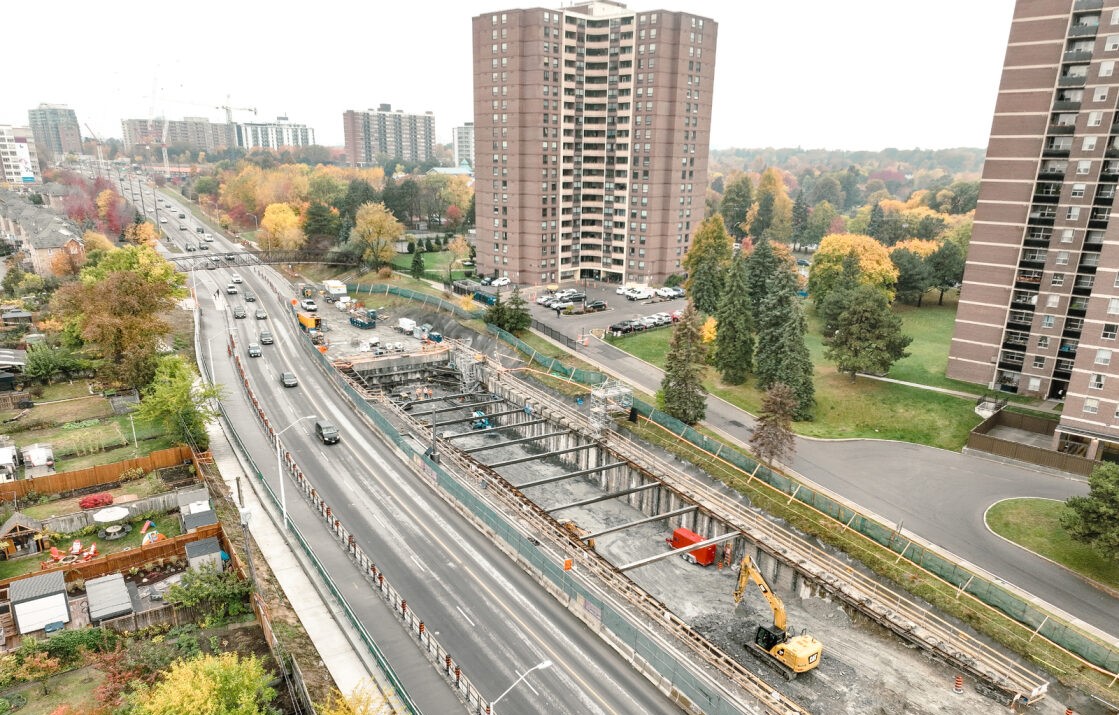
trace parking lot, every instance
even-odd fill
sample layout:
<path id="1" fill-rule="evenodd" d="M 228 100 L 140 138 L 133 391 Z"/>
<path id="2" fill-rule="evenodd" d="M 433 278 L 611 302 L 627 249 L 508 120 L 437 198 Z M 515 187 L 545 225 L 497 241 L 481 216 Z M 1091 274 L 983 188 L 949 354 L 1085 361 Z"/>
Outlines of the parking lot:
<path id="1" fill-rule="evenodd" d="M 636 301 L 631 301 L 616 293 L 617 286 L 581 282 L 567 286 L 585 293 L 587 302 L 601 300 L 606 302 L 607 307 L 605 311 L 575 315 L 559 314 L 535 303 L 536 298 L 548 291 L 538 287 L 522 288 L 522 294 L 529 303 L 533 318 L 573 338 L 589 333 L 602 334 L 611 325 L 627 320 L 641 319 L 657 313 L 672 313 L 685 308 L 688 299 L 683 297 L 671 299 L 654 298 Z"/>

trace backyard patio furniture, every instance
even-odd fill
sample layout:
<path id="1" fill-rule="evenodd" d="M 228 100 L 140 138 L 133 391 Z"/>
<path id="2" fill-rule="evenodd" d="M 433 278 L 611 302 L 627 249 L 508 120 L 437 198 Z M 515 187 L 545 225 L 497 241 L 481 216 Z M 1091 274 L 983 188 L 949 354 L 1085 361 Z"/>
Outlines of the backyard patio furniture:
<path id="1" fill-rule="evenodd" d="M 75 540 L 72 544 L 69 554 L 75 556 L 80 554 L 82 550 L 82 545 L 80 540 Z"/>
<path id="2" fill-rule="evenodd" d="M 56 562 L 62 558 L 64 554 L 56 547 L 52 546 L 50 550 L 50 554 L 53 561 Z"/>

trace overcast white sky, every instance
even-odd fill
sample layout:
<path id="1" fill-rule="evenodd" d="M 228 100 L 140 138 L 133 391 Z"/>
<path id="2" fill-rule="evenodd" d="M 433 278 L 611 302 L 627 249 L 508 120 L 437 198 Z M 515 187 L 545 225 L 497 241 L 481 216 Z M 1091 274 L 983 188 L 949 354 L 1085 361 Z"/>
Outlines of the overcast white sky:
<path id="1" fill-rule="evenodd" d="M 439 141 L 450 142 L 451 127 L 472 120 L 471 17 L 511 7 L 558 7 L 559 3 L 528 4 L 490 0 L 324 0 L 296 5 L 200 0 L 183 5 L 117 0 L 95 8 L 25 2 L 5 4 L 4 23 L 28 41 L 0 87 L 0 124 L 27 124 L 27 111 L 42 102 L 68 104 L 102 139 L 121 136 L 121 118 L 204 116 L 224 122 L 220 104 L 258 108 L 257 120 L 270 120 L 280 115 L 313 128 L 319 144 L 342 145 L 342 113 L 387 103 L 409 112 L 434 111 Z M 632 10 L 687 10 L 719 22 L 711 147 L 790 147 L 844 149 L 986 147 L 1015 0 L 940 0 L 934 4 L 897 0 L 801 0 L 796 3 L 749 0 L 631 0 Z M 252 120 L 251 112 L 234 112 L 235 120 Z"/>

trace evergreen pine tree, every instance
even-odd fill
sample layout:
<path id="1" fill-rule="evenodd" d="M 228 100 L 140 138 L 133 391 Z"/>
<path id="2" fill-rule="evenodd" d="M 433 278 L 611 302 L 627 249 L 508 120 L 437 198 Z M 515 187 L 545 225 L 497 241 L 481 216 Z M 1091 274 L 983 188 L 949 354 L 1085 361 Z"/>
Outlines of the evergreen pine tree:
<path id="1" fill-rule="evenodd" d="M 807 243 L 807 234 L 809 219 L 809 214 L 808 205 L 803 190 L 798 195 L 793 205 L 791 218 L 792 240 L 794 246 L 798 248 Z"/>
<path id="2" fill-rule="evenodd" d="M 832 336 L 838 327 L 841 315 L 848 309 L 854 289 L 859 285 L 861 268 L 857 254 L 852 250 L 844 257 L 840 278 L 836 281 L 834 286 L 816 306 L 816 312 L 822 320 L 821 333 L 826 338 Z"/>
<path id="3" fill-rule="evenodd" d="M 528 328 L 531 324 L 532 318 L 527 302 L 523 298 L 519 286 L 514 288 L 505 309 L 505 323 L 502 327 L 510 332 L 517 332 Z"/>
<path id="4" fill-rule="evenodd" d="M 942 305 L 945 292 L 962 281 L 965 264 L 965 257 L 958 244 L 950 240 L 944 240 L 937 251 L 930 256 L 927 261 L 931 274 L 932 284 L 939 292 L 938 305 Z"/>
<path id="5" fill-rule="evenodd" d="M 752 182 L 747 174 L 738 174 L 726 184 L 726 188 L 720 207 L 728 231 L 735 239 L 742 239 L 746 234 L 743 225 L 754 202 L 754 192 Z"/>
<path id="6" fill-rule="evenodd" d="M 849 305 L 840 317 L 835 334 L 826 340 L 825 357 L 835 362 L 838 370 L 850 374 L 853 383 L 858 372 L 885 374 L 894 362 L 909 355 L 905 349 L 912 339 L 902 333 L 901 318 L 893 313 L 886 297 L 881 290 L 871 286 L 861 285 L 854 289 Z"/>
<path id="7" fill-rule="evenodd" d="M 807 322 L 796 294 L 799 284 L 797 277 L 792 271 L 783 269 L 777 271 L 766 287 L 760 310 L 754 319 L 757 326 L 757 346 L 755 360 L 755 372 L 758 388 L 766 390 L 778 383 L 786 384 L 796 397 L 797 405 L 794 418 L 798 420 L 810 419 L 814 401 L 813 366 L 806 342 Z"/>
<path id="8" fill-rule="evenodd" d="M 884 211 L 881 207 L 880 203 L 875 203 L 871 210 L 870 217 L 867 228 L 867 235 L 872 237 L 881 242 L 884 238 L 886 230 L 885 223 L 886 223 Z"/>
<path id="9" fill-rule="evenodd" d="M 502 302 L 500 292 L 498 292 L 492 305 L 486 309 L 483 318 L 486 323 L 492 324 L 503 329 L 503 327 L 506 322 L 506 305 Z"/>
<path id="10" fill-rule="evenodd" d="M 714 364 L 725 383 L 735 385 L 744 383 L 753 368 L 754 341 L 752 312 L 747 277 L 746 260 L 740 252 L 735 255 L 730 268 L 726 288 L 716 314 L 718 328 L 714 344 Z"/>
<path id="11" fill-rule="evenodd" d="M 902 248 L 891 251 L 890 257 L 899 272 L 895 290 L 896 297 L 903 302 L 921 306 L 924 293 L 930 288 L 933 282 L 933 277 L 927 261 L 919 255 L 907 249 Z"/>
<path id="12" fill-rule="evenodd" d="M 342 219 L 338 237 L 338 244 L 341 245 L 347 242 L 354 225 L 352 218 L 348 215 L 344 215 Z"/>
<path id="13" fill-rule="evenodd" d="M 413 254 L 410 269 L 410 275 L 416 279 L 422 279 L 425 271 L 425 261 L 423 257 L 423 251 L 417 250 Z"/>
<path id="14" fill-rule="evenodd" d="M 693 424 L 704 418 L 706 407 L 706 391 L 702 385 L 702 372 L 705 361 L 705 347 L 701 338 L 702 320 L 693 303 L 689 302 L 680 321 L 676 324 L 665 360 L 664 371 L 660 394 L 665 412 L 687 424 Z"/>
<path id="15" fill-rule="evenodd" d="M 792 455 L 795 444 L 791 423 L 798 405 L 796 396 L 788 386 L 778 382 L 770 387 L 765 393 L 756 426 L 749 440 L 750 448 L 758 458 L 767 465 L 771 465 L 776 460 L 784 461 Z"/>
<path id="16" fill-rule="evenodd" d="M 769 240 L 761 239 L 755 243 L 753 248 L 746 261 L 746 279 L 752 314 L 756 320 L 760 314 L 761 304 L 766 292 L 766 286 L 780 268 L 779 261 Z"/>
<path id="17" fill-rule="evenodd" d="M 684 261 L 684 267 L 690 272 L 685 286 L 697 309 L 712 316 L 716 311 L 723 292 L 727 268 L 733 255 L 733 244 L 727 232 L 721 215 L 717 214 L 704 220 L 695 233 L 691 247 Z"/>

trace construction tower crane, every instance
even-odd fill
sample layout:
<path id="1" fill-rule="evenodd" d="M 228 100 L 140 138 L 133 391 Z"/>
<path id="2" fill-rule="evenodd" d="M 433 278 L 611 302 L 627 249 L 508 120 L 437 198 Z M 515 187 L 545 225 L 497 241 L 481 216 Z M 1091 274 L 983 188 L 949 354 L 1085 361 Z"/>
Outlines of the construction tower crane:
<path id="1" fill-rule="evenodd" d="M 816 668 L 819 664 L 823 646 L 817 639 L 804 633 L 790 637 L 786 629 L 787 623 L 786 611 L 783 602 L 771 589 L 747 554 L 741 561 L 734 601 L 737 606 L 743 598 L 748 581 L 752 580 L 758 586 L 773 612 L 773 626 L 759 625 L 753 643 L 748 644 L 749 647 L 765 655 L 768 661 L 777 666 L 788 681 L 800 674 Z"/>
<path id="2" fill-rule="evenodd" d="M 96 134 L 86 122 L 85 126 L 87 130 L 93 138 L 96 144 L 98 163 L 98 175 L 103 171 L 103 161 L 102 142 Z"/>
<path id="3" fill-rule="evenodd" d="M 230 135 L 229 140 L 231 149 L 236 146 L 236 134 L 233 122 L 232 111 L 245 111 L 252 112 L 254 116 L 258 113 L 256 108 L 242 107 L 232 107 L 230 104 L 230 95 L 227 96 L 225 104 L 214 107 L 225 111 L 226 121 Z"/>

